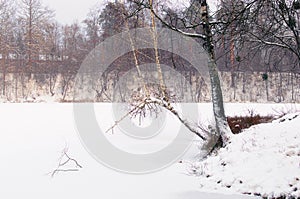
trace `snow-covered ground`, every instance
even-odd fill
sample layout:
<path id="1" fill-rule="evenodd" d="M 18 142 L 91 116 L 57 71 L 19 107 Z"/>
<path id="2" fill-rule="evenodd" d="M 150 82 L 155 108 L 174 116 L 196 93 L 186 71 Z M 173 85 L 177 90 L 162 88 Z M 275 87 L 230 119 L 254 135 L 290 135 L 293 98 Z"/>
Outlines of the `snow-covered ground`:
<path id="1" fill-rule="evenodd" d="M 246 130 L 241 134 L 233 136 L 230 144 L 205 160 L 193 164 L 194 174 L 199 176 L 199 181 L 201 185 L 201 190 L 208 191 L 240 193 L 259 195 L 263 197 L 274 198 L 285 197 L 290 198 L 300 198 L 300 112 L 289 114 L 270 123 L 257 125 Z"/>
<path id="2" fill-rule="evenodd" d="M 222 150 L 218 156 L 209 158 L 200 164 L 211 163 L 206 171 L 204 168 L 201 172 L 210 172 L 211 177 L 207 178 L 202 175 L 195 177 L 190 175 L 190 164 L 176 163 L 162 170 L 152 173 L 141 175 L 126 174 L 112 170 L 97 162 L 84 148 L 76 131 L 73 116 L 73 104 L 66 104 L 50 103 L 46 104 L 0 104 L 0 160 L 0 198 L 11 199 L 28 198 L 32 199 L 75 198 L 103 198 L 116 199 L 123 198 L 138 199 L 142 198 L 169 199 L 181 199 L 206 198 L 210 199 L 251 198 L 245 195 L 237 195 L 237 193 L 253 191 L 261 193 L 271 191 L 279 192 L 299 187 L 299 183 L 294 177 L 299 174 L 299 142 L 300 116 L 290 121 L 289 118 L 294 116 L 290 114 L 285 122 L 276 121 L 274 123 L 251 128 L 247 133 L 236 136 L 228 147 Z M 283 109 L 300 109 L 297 105 L 259 104 L 227 104 L 226 108 L 228 115 L 245 114 L 251 109 L 259 113 L 268 114 Z M 50 173 L 57 167 L 59 156 L 67 144 L 68 154 L 84 167 L 78 171 L 59 172 L 52 179 Z M 199 104 L 200 117 L 204 122 L 211 121 L 211 104 Z M 194 165 L 201 163 L 194 163 L 198 146 L 193 146 L 184 158 L 184 162 L 189 162 Z M 108 104 L 99 104 L 95 109 L 98 115 L 98 121 L 107 118 L 110 114 L 106 112 L 97 112 Z M 114 134 L 110 134 L 111 139 L 126 146 L 117 130 Z M 71 162 L 61 168 L 74 168 Z M 223 176 L 225 180 L 218 184 L 217 180 Z M 224 162 L 228 165 L 224 167 L 216 164 Z M 242 186 L 237 184 L 238 180 L 243 180 Z M 154 150 L 151 145 L 148 150 Z M 245 143 L 240 140 L 251 141 Z M 259 166 L 254 162 L 259 161 Z M 230 189 L 225 187 L 231 185 Z M 236 171 L 236 175 L 231 174 Z"/>

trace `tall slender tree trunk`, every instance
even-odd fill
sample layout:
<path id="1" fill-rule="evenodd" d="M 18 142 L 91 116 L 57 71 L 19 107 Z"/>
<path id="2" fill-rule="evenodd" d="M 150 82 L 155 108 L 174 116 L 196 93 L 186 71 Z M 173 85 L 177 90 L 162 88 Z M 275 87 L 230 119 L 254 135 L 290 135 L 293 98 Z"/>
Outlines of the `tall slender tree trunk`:
<path id="1" fill-rule="evenodd" d="M 15 101 L 18 102 L 18 75 L 17 70 L 14 74 L 15 80 Z"/>
<path id="2" fill-rule="evenodd" d="M 32 25 L 33 19 L 33 4 L 32 0 L 30 0 L 29 3 L 29 11 L 28 32 L 28 65 L 29 71 L 31 71 L 32 63 L 32 53 L 33 49 L 32 48 L 32 44 L 33 40 L 32 35 L 33 23 Z"/>
<path id="3" fill-rule="evenodd" d="M 231 132 L 225 114 L 223 98 L 222 90 L 216 63 L 215 60 L 210 60 L 209 63 L 209 72 L 211 84 L 211 87 L 212 99 L 214 116 L 216 124 L 216 130 L 220 135 L 222 139 L 223 145 L 226 145 L 230 138 Z"/>
<path id="4" fill-rule="evenodd" d="M 3 74 L 2 80 L 3 78 L 2 83 L 2 95 L 5 96 L 6 92 L 6 53 L 4 53 L 2 59 L 3 69 L 2 74 L 3 72 L 2 76 Z"/>
<path id="5" fill-rule="evenodd" d="M 229 142 L 231 134 L 232 134 L 227 121 L 225 114 L 224 107 L 222 90 L 217 67 L 215 56 L 213 41 L 210 23 L 209 24 L 208 6 L 206 0 L 202 0 L 201 5 L 201 17 L 202 17 L 204 33 L 206 37 L 205 45 L 209 58 L 209 64 L 208 62 L 209 71 L 211 86 L 211 93 L 212 97 L 213 109 L 216 125 L 216 130 L 219 134 L 221 138 L 222 142 L 223 147 L 224 146 Z"/>
<path id="6" fill-rule="evenodd" d="M 292 91 L 291 96 L 293 102 L 294 100 L 294 76 L 293 75 L 295 74 L 291 73 L 290 76 L 291 74 L 291 91 L 292 89 L 291 93 Z"/>
<path id="7" fill-rule="evenodd" d="M 269 79 L 265 80 L 265 85 L 266 91 L 267 103 L 269 100 L 269 87 L 268 80 Z"/>

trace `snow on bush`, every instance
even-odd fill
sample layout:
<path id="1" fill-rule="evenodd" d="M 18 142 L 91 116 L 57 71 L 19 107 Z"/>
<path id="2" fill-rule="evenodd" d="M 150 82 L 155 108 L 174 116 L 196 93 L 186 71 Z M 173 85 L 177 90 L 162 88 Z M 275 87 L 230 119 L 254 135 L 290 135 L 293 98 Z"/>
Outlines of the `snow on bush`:
<path id="1" fill-rule="evenodd" d="M 264 198 L 277 198 L 281 197 L 292 198 L 300 198 L 300 113 L 294 113 L 285 116 L 270 123 L 253 126 L 242 133 L 233 136 L 231 143 L 224 148 L 220 149 L 217 153 L 200 162 L 193 165 L 194 173 L 199 175 L 202 190 L 210 192 L 213 191 L 225 193 L 240 193 L 261 196 Z"/>

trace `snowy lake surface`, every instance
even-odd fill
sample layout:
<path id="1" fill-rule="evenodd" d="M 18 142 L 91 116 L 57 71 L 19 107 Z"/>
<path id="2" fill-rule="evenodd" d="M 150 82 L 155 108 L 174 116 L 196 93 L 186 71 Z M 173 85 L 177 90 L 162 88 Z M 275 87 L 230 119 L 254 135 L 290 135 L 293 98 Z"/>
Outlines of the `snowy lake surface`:
<path id="1" fill-rule="evenodd" d="M 225 194 L 206 193 L 202 191 L 197 177 L 187 175 L 187 164 L 176 163 L 166 168 L 156 172 L 141 175 L 127 174 L 110 169 L 96 161 L 85 149 L 81 142 L 75 127 L 73 115 L 73 104 L 44 103 L 40 104 L 0 104 L 0 160 L 0 198 L 11 199 L 27 198 L 34 199 L 84 198 L 93 199 L 99 198 L 118 199 L 122 198 L 139 199 L 200 199 L 217 199 L 252 198 L 247 196 Z M 253 109 L 256 113 L 267 114 L 276 113 L 276 110 L 280 111 L 299 108 L 299 105 L 263 104 L 226 104 L 226 111 L 228 115 L 242 115 Z M 164 135 L 161 142 L 157 141 L 157 146 L 152 144 L 147 147 L 147 143 L 135 144 L 125 139 L 117 129 L 113 134 L 107 134 L 113 142 L 121 148 L 130 152 L 144 150 L 143 153 L 155 150 L 155 147 L 164 147 L 165 142 L 173 139 L 171 134 Z M 67 146 L 68 154 L 79 162 L 83 168 L 73 172 L 59 172 L 51 179 L 51 173 L 56 169 L 61 152 Z M 111 124 L 110 104 L 95 104 L 95 110 L 97 121 L 105 121 L 107 125 Z M 198 104 L 200 118 L 204 123 L 212 120 L 212 104 Z M 197 155 L 197 147 L 193 145 L 183 159 L 191 162 Z M 172 129 L 180 125 L 171 121 Z M 68 168 L 73 168 L 71 164 Z"/>

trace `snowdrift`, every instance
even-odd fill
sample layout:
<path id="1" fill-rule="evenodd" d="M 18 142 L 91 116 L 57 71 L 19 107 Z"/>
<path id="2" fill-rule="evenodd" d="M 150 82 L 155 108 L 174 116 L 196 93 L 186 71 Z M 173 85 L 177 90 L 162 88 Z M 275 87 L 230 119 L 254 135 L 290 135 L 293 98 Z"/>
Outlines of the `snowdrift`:
<path id="1" fill-rule="evenodd" d="M 265 198 L 277 198 L 281 197 L 292 198 L 300 198 L 300 113 L 294 113 L 285 116 L 270 123 L 254 126 L 237 135 L 234 135 L 230 144 L 223 148 L 215 154 L 200 162 L 196 163 L 193 167 L 196 168 L 193 172 L 200 177 L 201 191 L 228 193 L 240 193 L 258 196 Z"/>

